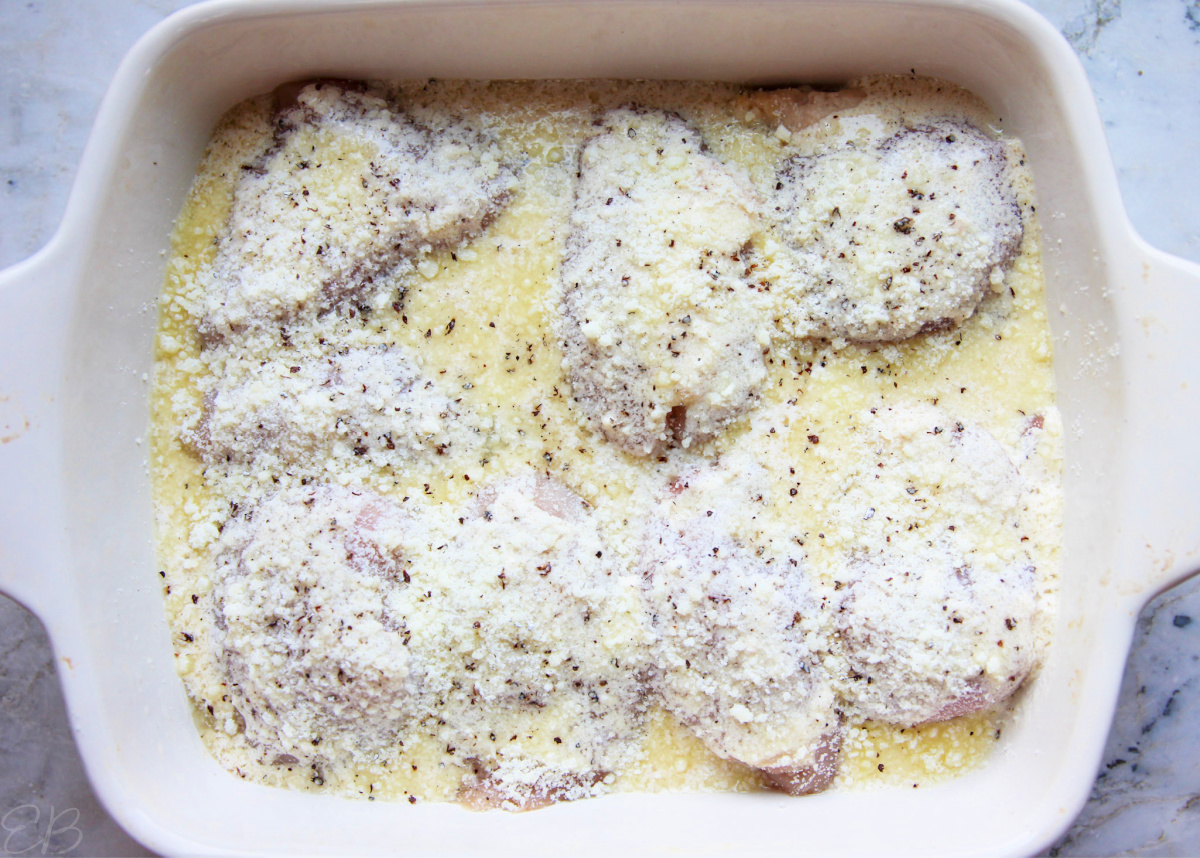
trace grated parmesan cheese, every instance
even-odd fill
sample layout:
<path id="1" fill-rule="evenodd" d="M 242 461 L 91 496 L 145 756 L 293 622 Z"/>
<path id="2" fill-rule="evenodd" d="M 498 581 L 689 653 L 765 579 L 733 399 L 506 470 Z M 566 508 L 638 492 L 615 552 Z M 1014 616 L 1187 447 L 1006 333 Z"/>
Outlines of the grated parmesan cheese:
<path id="1" fill-rule="evenodd" d="M 765 474 L 758 463 L 723 461 L 718 467 L 691 473 L 673 486 L 644 538 L 646 546 L 642 565 L 656 638 L 654 648 L 655 686 L 666 707 L 717 754 L 788 779 L 786 790 L 798 794 L 823 790 L 833 778 L 841 717 L 832 684 L 819 655 L 827 646 L 820 633 L 818 600 L 801 568 L 802 553 L 794 543 L 782 554 L 755 551 L 746 514 L 760 505 Z"/>
<path id="2" fill-rule="evenodd" d="M 905 339 L 926 331 L 962 324 L 989 290 L 1003 290 L 1003 273 L 1016 252 L 1022 233 L 1021 211 L 1011 186 L 1005 146 L 959 120 L 940 118 L 930 124 L 904 128 L 891 137 L 861 145 L 856 140 L 833 152 L 791 157 L 781 170 L 775 213 L 790 256 L 786 286 L 791 294 L 793 329 L 800 335 L 874 342 Z"/>
<path id="3" fill-rule="evenodd" d="M 987 708 L 1006 698 L 1029 674 L 1037 662 L 1035 564 L 1022 542 L 1023 480 L 1002 447 L 985 431 L 955 420 L 937 408 L 925 407 L 881 410 L 865 419 L 863 469 L 840 501 L 840 513 L 854 520 L 866 508 L 875 512 L 855 527 L 843 568 L 834 573 L 846 585 L 837 601 L 835 648 L 844 659 L 843 694 L 852 710 L 866 718 L 910 726 Z"/>
<path id="4" fill-rule="evenodd" d="M 679 118 L 666 113 L 622 108 L 602 116 L 598 133 L 582 145 L 579 178 L 562 271 L 564 351 L 574 394 L 591 423 L 609 440 L 637 453 L 650 454 L 672 441 L 688 446 L 711 438 L 753 405 L 766 374 L 759 334 L 770 326 L 764 304 L 753 289 L 750 243 L 759 231 L 758 201 L 743 173 L 705 153 L 700 135 Z"/>
<path id="5" fill-rule="evenodd" d="M 335 447 L 367 459 L 376 466 L 393 466 L 410 460 L 421 451 L 464 442 L 473 429 L 448 398 L 433 389 L 399 348 L 351 348 L 344 353 L 308 358 L 249 359 L 233 350 L 214 361 L 217 374 L 202 385 L 203 405 L 193 425 L 186 427 L 180 436 L 204 462 L 239 461 L 277 468 L 331 457 Z"/>
<path id="6" fill-rule="evenodd" d="M 213 338 L 290 318 L 304 309 L 327 310 L 358 295 L 376 277 L 397 266 L 411 266 L 413 251 L 423 245 L 451 245 L 483 229 L 515 186 L 514 168 L 500 164 L 494 145 L 482 131 L 462 122 L 438 127 L 436 135 L 398 111 L 379 93 L 331 83 L 303 87 L 294 104 L 281 112 L 275 144 L 254 163 L 245 165 L 235 188 L 232 210 L 212 268 L 202 275 L 208 299 L 200 327 Z"/>

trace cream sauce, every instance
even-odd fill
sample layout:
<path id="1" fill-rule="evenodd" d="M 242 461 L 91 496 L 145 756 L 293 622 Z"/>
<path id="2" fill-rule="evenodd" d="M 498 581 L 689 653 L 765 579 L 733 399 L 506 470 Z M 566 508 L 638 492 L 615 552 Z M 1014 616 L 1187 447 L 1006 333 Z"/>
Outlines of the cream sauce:
<path id="1" fill-rule="evenodd" d="M 476 116 L 497 135 L 504 156 L 523 166 L 516 193 L 486 233 L 455 248 L 425 252 L 414 271 L 377 280 L 368 315 L 328 314 L 308 329 L 246 337 L 248 355 L 319 354 L 324 347 L 389 343 L 415 354 L 420 371 L 480 429 L 474 439 L 400 469 L 378 467 L 344 450 L 300 469 L 332 483 L 364 486 L 404 504 L 465 504 L 481 483 L 534 469 L 552 475 L 592 504 L 619 562 L 633 568 L 638 552 L 636 530 L 651 508 L 653 492 L 691 467 L 729 454 L 750 455 L 768 470 L 773 489 L 759 513 L 802 544 L 808 575 L 829 585 L 852 539 L 832 511 L 854 462 L 847 462 L 864 410 L 915 401 L 931 403 L 990 432 L 1017 462 L 1030 417 L 1042 416 L 1046 429 L 1033 455 L 1029 537 L 1045 614 L 1052 612 L 1059 547 L 1061 458 L 1036 211 L 1027 173 L 1017 169 L 1025 239 L 1003 285 L 962 327 L 879 347 L 792 339 L 783 320 L 774 334 L 760 406 L 711 442 L 648 459 L 623 453 L 590 431 L 572 403 L 556 327 L 561 263 L 578 156 L 600 110 L 631 103 L 674 111 L 699 130 L 712 154 L 743 167 L 766 197 L 783 157 L 818 153 L 871 133 L 874 126 L 950 114 L 999 133 L 1015 163 L 1021 150 L 975 97 L 943 83 L 906 78 L 861 81 L 866 98 L 806 128 L 782 133 L 739 103 L 740 88 L 720 84 L 587 83 L 395 84 L 395 94 L 417 119 L 439 109 Z M 463 772 L 431 731 L 376 763 L 314 769 L 275 763 L 245 741 L 214 653 L 206 600 L 213 590 L 213 548 L 233 502 L 243 504 L 298 483 L 301 473 L 257 471 L 248 465 L 205 466 L 179 439 L 203 407 L 203 389 L 221 367 L 196 332 L 203 302 L 199 274 L 212 263 L 241 169 L 271 144 L 271 103 L 263 97 L 235 107 L 218 126 L 175 228 L 160 309 L 152 406 L 152 470 L 165 599 L 180 674 L 196 707 L 196 722 L 208 748 L 231 772 L 263 783 L 389 799 L 454 800 Z M 909 729 L 871 723 L 849 724 L 838 783 L 844 787 L 928 783 L 970 770 L 986 759 L 1007 717 L 1000 710 Z M 638 762 L 614 775 L 612 790 L 756 790 L 764 786 L 755 770 L 720 759 L 666 713 L 655 708 L 646 719 Z M 755 245 L 769 272 L 778 245 L 767 231 Z"/>

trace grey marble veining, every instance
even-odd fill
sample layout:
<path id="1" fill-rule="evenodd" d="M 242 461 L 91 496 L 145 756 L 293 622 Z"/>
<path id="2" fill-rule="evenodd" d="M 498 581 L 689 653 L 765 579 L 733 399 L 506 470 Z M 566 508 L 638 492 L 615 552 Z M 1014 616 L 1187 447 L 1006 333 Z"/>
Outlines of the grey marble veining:
<path id="1" fill-rule="evenodd" d="M 1200 0 L 1035 0 L 1030 4 L 1049 18 L 1074 45 L 1094 86 L 1130 218 L 1142 236 L 1160 248 L 1200 262 Z M 0 0 L 0 268 L 21 260 L 46 242 L 59 222 L 86 137 L 102 95 L 122 55 L 143 32 L 187 0 L 111 0 L 96 2 Z M 1200 854 L 1200 657 L 1200 579 L 1161 595 L 1142 612 L 1125 675 L 1117 715 L 1091 799 L 1072 829 L 1048 854 L 1078 856 Z M 124 833 L 97 802 L 85 778 L 64 709 L 49 643 L 37 620 L 12 601 L 0 595 L 0 854 L 148 855 Z"/>
<path id="2" fill-rule="evenodd" d="M 1091 798 L 1070 832 L 1051 850 L 1050 855 L 1071 856 L 1116 855 L 1200 855 L 1200 726 L 1195 713 L 1200 710 L 1200 583 L 1193 580 L 1156 598 L 1140 616 L 1133 649 L 1124 676 L 1118 710 Z"/>

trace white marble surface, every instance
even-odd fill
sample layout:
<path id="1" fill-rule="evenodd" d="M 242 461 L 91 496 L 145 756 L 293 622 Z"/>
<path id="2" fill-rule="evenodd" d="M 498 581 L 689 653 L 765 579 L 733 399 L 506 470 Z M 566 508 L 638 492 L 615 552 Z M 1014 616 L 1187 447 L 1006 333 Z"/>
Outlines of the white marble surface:
<path id="1" fill-rule="evenodd" d="M 1129 214 L 1142 236 L 1165 250 L 1200 262 L 1200 0 L 1035 0 L 1031 4 L 1061 29 L 1078 51 L 1096 92 Z M 104 89 L 123 53 L 144 31 L 187 0 L 0 0 L 0 268 L 21 260 L 47 241 L 60 219 L 82 147 Z M 1055 856 L 1200 855 L 1200 717 L 1200 589 L 1200 578 L 1160 596 L 1143 612 L 1127 667 L 1117 716 L 1090 802 L 1070 832 L 1049 853 Z M 123 832 L 97 802 L 86 781 L 66 717 L 48 641 L 36 619 L 0 595 L 0 854 L 149 855 Z"/>

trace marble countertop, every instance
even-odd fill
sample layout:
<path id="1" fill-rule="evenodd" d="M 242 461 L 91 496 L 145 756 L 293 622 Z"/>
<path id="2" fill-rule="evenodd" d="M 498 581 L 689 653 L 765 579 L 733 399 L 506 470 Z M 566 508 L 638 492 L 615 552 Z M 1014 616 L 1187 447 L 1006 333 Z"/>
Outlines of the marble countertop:
<path id="1" fill-rule="evenodd" d="M 1096 93 L 1125 202 L 1135 227 L 1152 245 L 1200 262 L 1200 0 L 1034 0 L 1029 4 L 1050 19 L 1077 49 Z M 0 268 L 24 259 L 47 241 L 60 220 L 80 155 L 104 90 L 124 52 L 149 28 L 187 0 L 6 0 L 0 14 Z M 1141 615 L 1126 670 L 1116 718 L 1090 800 L 1073 827 L 1048 854 L 1065 856 L 1200 855 L 1200 719 L 1194 715 L 1200 705 L 1200 579 L 1193 579 L 1154 599 Z M 0 854 L 150 855 L 124 833 L 98 803 L 87 782 L 68 723 L 48 640 L 36 618 L 0 595 Z M 49 842 L 33 835 L 25 823 L 36 814 L 56 832 Z"/>

